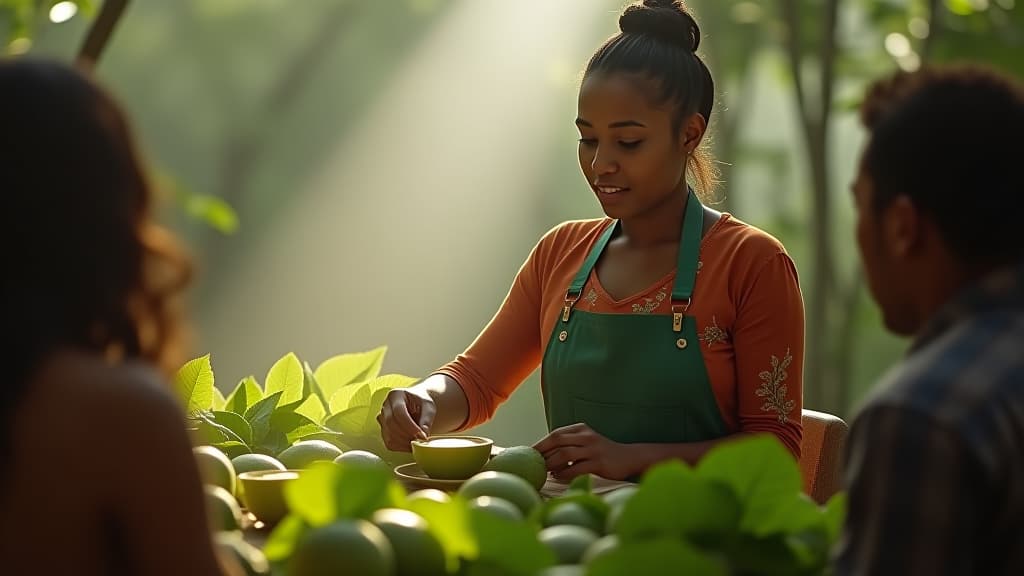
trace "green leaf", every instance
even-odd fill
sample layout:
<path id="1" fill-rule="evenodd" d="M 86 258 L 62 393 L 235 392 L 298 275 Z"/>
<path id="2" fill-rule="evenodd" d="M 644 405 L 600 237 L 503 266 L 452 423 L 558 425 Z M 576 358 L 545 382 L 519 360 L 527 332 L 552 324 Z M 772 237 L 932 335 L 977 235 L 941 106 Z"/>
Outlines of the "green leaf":
<path id="1" fill-rule="evenodd" d="M 592 476 L 589 474 L 583 474 L 573 479 L 568 488 L 567 491 L 580 492 L 588 494 L 592 493 Z"/>
<path id="2" fill-rule="evenodd" d="M 300 441 L 309 440 L 322 440 L 328 442 L 344 451 L 356 449 L 347 443 L 347 436 L 336 432 L 326 432 L 322 431 L 309 434 L 299 438 Z"/>
<path id="3" fill-rule="evenodd" d="M 296 545 L 310 528 L 299 516 L 292 514 L 281 521 L 272 531 L 263 549 L 264 554 L 270 562 L 283 562 L 290 558 Z"/>
<path id="4" fill-rule="evenodd" d="M 446 502 L 438 502 L 433 500 L 421 499 L 414 500 L 409 502 L 407 508 L 423 517 L 428 523 L 430 532 L 439 540 L 446 553 L 449 571 L 453 571 L 457 567 L 459 558 L 473 559 L 477 557 L 479 549 L 476 535 L 472 528 L 467 504 L 460 496 L 453 496 L 451 500 Z"/>
<path id="5" fill-rule="evenodd" d="M 326 410 L 318 395 L 309 395 L 295 410 L 295 413 L 305 416 L 314 422 L 321 423 L 326 415 Z"/>
<path id="6" fill-rule="evenodd" d="M 389 390 L 409 387 L 416 383 L 419 379 L 399 374 L 389 374 L 374 378 L 365 382 L 372 394 L 380 390 Z"/>
<path id="7" fill-rule="evenodd" d="M 617 532 L 623 540 L 640 540 L 655 537 L 670 537 L 691 539 L 698 542 L 711 542 L 726 537 L 736 530 L 742 512 L 738 501 L 728 486 L 714 480 L 700 477 L 690 468 L 677 460 L 656 465 L 648 471 L 635 495 L 625 505 L 617 524 Z"/>
<path id="8" fill-rule="evenodd" d="M 368 412 L 363 428 L 363 433 L 369 435 L 380 435 L 380 430 L 379 424 L 376 419 L 382 408 L 387 396 L 391 390 L 409 387 L 419 380 L 415 378 L 397 374 L 392 374 L 379 377 L 366 383 L 372 394 L 368 402 Z"/>
<path id="9" fill-rule="evenodd" d="M 270 421 L 281 397 L 284 392 L 276 392 L 258 401 L 246 410 L 244 416 L 251 426 L 253 434 L 253 444 L 262 444 L 270 429 Z"/>
<path id="10" fill-rule="evenodd" d="M 847 496 L 845 492 L 839 492 L 832 496 L 826 504 L 824 514 L 824 524 L 826 532 L 830 542 L 834 542 L 838 539 L 846 517 L 847 509 Z"/>
<path id="11" fill-rule="evenodd" d="M 185 408 L 186 413 L 190 414 L 211 409 L 213 401 L 214 375 L 210 361 L 210 354 L 191 360 L 181 367 L 176 374 L 174 380 L 175 389 Z"/>
<path id="12" fill-rule="evenodd" d="M 328 406 L 331 414 L 337 414 L 353 407 L 368 406 L 372 398 L 372 393 L 369 387 L 366 383 L 360 383 L 347 386 L 339 390 L 331 398 Z"/>
<path id="13" fill-rule="evenodd" d="M 221 199 L 214 196 L 187 193 L 179 189 L 179 198 L 187 214 L 204 222 L 216 230 L 224 234 L 232 234 L 238 229 L 238 218 L 231 206 Z"/>
<path id="14" fill-rule="evenodd" d="M 472 509 L 469 513 L 470 525 L 478 541 L 478 560 L 511 575 L 531 576 L 543 569 L 556 563 L 555 555 L 548 547 L 538 541 L 536 531 L 529 523 L 513 522 L 482 510 Z"/>
<path id="15" fill-rule="evenodd" d="M 258 383 L 254 377 L 250 375 L 240 381 L 226 399 L 224 410 L 234 412 L 238 414 L 245 414 L 247 409 L 263 398 L 263 393 Z"/>
<path id="16" fill-rule="evenodd" d="M 286 410 L 279 408 L 274 413 L 271 418 L 271 430 L 279 432 L 285 435 L 290 445 L 295 442 L 300 438 L 313 433 L 324 431 L 323 427 L 305 416 L 296 413 L 290 410 Z"/>
<path id="17" fill-rule="evenodd" d="M 729 560 L 735 574 L 754 574 L 766 576 L 794 576 L 820 574 L 821 570 L 813 571 L 815 562 L 808 554 L 798 554 L 795 547 L 791 545 L 792 539 L 786 535 L 778 534 L 762 537 L 744 534 L 735 539 L 727 542 L 723 553 Z"/>
<path id="18" fill-rule="evenodd" d="M 619 576 L 623 574 L 665 574 L 667 569 L 674 574 L 689 574 L 705 576 L 728 576 L 729 572 L 720 561 L 679 539 L 666 538 L 662 539 L 623 543 L 616 549 L 600 557 L 591 564 L 587 572 L 587 576 Z"/>
<path id="19" fill-rule="evenodd" d="M 964 16 L 971 15 L 974 11 L 971 0 L 946 0 L 946 4 L 950 11 L 957 15 Z"/>
<path id="20" fill-rule="evenodd" d="M 367 418 L 370 413 L 368 406 L 364 405 L 362 406 L 357 406 L 330 416 L 325 422 L 325 426 L 331 430 L 352 436 L 363 435 L 363 433 Z"/>
<path id="21" fill-rule="evenodd" d="M 329 398 L 323 396 L 320 387 L 315 378 L 314 372 L 310 365 L 305 361 L 303 361 L 303 397 L 305 398 L 312 395 L 316 396 L 321 403 L 322 407 L 328 404 Z"/>
<path id="22" fill-rule="evenodd" d="M 226 403 L 226 399 L 218 388 L 214 387 L 213 390 L 213 394 L 212 409 L 216 411 L 220 411 L 224 410 Z"/>
<path id="23" fill-rule="evenodd" d="M 390 507 L 405 507 L 405 492 L 388 470 L 370 469 L 356 465 L 337 464 L 324 462 L 315 464 L 303 472 L 299 479 L 286 485 L 285 496 L 290 510 L 312 526 L 321 526 L 338 519 L 349 518 L 368 518 L 378 509 Z"/>
<path id="24" fill-rule="evenodd" d="M 386 345 L 366 352 L 343 354 L 327 359 L 317 367 L 314 373 L 315 379 L 321 389 L 323 398 L 328 399 L 332 398 L 336 392 L 347 385 L 376 378 L 380 372 L 387 349 Z"/>
<path id="25" fill-rule="evenodd" d="M 210 445 L 222 451 L 230 460 L 242 454 L 248 454 L 252 452 L 249 446 L 243 443 L 236 441 L 225 441 L 227 442 L 214 443 Z"/>
<path id="26" fill-rule="evenodd" d="M 197 432 L 204 442 L 210 444 L 214 444 L 232 441 L 239 442 L 245 444 L 244 440 L 230 428 L 221 423 L 217 422 L 211 412 L 198 412 L 193 415 L 192 419 L 196 424 Z"/>
<path id="27" fill-rule="evenodd" d="M 246 444 L 252 444 L 253 440 L 253 434 L 252 429 L 248 422 L 241 416 L 235 413 L 226 411 L 214 411 L 211 413 L 213 421 L 228 428 Z"/>
<path id="28" fill-rule="evenodd" d="M 303 471 L 298 479 L 287 483 L 284 490 L 289 510 L 310 526 L 315 527 L 322 526 L 330 523 L 336 519 L 336 500 L 337 494 L 335 488 L 340 472 L 332 462 L 325 465 L 315 465 Z"/>
<path id="29" fill-rule="evenodd" d="M 282 392 L 280 403 L 287 404 L 303 400 L 303 385 L 304 381 L 302 364 L 294 353 L 288 353 L 274 364 L 268 372 L 265 382 L 265 393 L 269 395 L 275 392 Z"/>
<path id="30" fill-rule="evenodd" d="M 716 480 L 732 488 L 739 498 L 743 513 L 740 523 L 740 529 L 760 537 L 793 525 L 802 524 L 802 520 L 795 522 L 792 516 L 794 498 L 801 493 L 802 485 L 799 468 L 791 455 L 773 435 L 762 435 L 724 443 L 712 449 L 701 461 L 696 474 L 702 478 Z"/>

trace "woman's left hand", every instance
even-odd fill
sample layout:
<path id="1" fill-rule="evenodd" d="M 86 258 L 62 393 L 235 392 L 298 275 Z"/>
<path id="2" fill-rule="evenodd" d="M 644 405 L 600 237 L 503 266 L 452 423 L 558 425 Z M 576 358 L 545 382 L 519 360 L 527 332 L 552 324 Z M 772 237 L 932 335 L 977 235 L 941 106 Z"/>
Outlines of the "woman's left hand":
<path id="1" fill-rule="evenodd" d="M 612 441 L 598 433 L 585 424 L 577 423 L 554 430 L 538 442 L 533 447 L 543 455 L 548 469 L 557 480 L 567 481 L 584 474 L 594 474 L 610 480 L 625 480 L 634 474 L 629 452 L 629 446 Z"/>

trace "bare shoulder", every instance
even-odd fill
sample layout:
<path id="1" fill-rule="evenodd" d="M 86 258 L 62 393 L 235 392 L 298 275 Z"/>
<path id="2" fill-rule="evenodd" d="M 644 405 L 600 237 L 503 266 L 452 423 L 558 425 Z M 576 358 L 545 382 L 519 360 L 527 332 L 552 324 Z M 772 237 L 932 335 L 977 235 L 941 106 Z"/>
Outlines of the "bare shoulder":
<path id="1" fill-rule="evenodd" d="M 35 401 L 51 410 L 57 407 L 68 424 L 87 420 L 89 429 L 102 431 L 108 424 L 119 427 L 126 425 L 143 424 L 142 429 L 147 429 L 146 423 L 181 421 L 183 414 L 169 384 L 156 370 L 141 362 L 133 361 L 112 363 L 96 355 L 66 350 L 53 356 L 38 372 L 33 386 Z"/>

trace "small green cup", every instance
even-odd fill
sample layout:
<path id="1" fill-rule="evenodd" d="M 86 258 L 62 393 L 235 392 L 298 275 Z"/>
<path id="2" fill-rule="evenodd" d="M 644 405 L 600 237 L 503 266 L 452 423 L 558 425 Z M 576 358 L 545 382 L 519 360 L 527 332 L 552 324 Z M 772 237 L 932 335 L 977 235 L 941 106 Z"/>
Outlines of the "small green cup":
<path id="1" fill-rule="evenodd" d="M 414 440 L 411 444 L 413 458 L 426 475 L 431 478 L 443 480 L 461 480 L 469 478 L 480 471 L 489 459 L 493 443 L 491 439 L 474 436 L 437 436 L 424 441 Z"/>
<path id="2" fill-rule="evenodd" d="M 259 520 L 268 525 L 275 524 L 285 517 L 289 512 L 284 493 L 285 485 L 297 479 L 302 472 L 299 470 L 264 470 L 240 473 L 237 477 L 243 488 L 243 498 L 246 508 Z"/>

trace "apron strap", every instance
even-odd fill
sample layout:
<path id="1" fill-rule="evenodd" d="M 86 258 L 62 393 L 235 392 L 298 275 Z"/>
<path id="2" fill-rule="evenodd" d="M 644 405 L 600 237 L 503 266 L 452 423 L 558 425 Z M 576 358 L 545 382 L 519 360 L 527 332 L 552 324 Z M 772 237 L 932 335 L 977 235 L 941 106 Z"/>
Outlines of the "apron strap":
<path id="1" fill-rule="evenodd" d="M 696 280 L 703 229 L 704 210 L 694 191 L 690 188 L 682 227 L 680 245 L 678 253 L 677 268 L 672 294 L 673 332 L 678 332 L 682 330 L 683 317 L 690 305 Z"/>
<path id="2" fill-rule="evenodd" d="M 688 188 L 689 192 L 685 211 L 677 262 L 677 270 L 672 295 L 673 329 L 676 333 L 681 331 L 683 315 L 689 307 L 695 282 L 703 229 L 703 207 L 692 188 Z M 562 318 L 562 322 L 568 322 L 572 307 L 579 298 L 586 283 L 595 265 L 612 237 L 620 226 L 620 221 L 616 221 L 606 228 L 584 261 L 566 292 Z"/>

